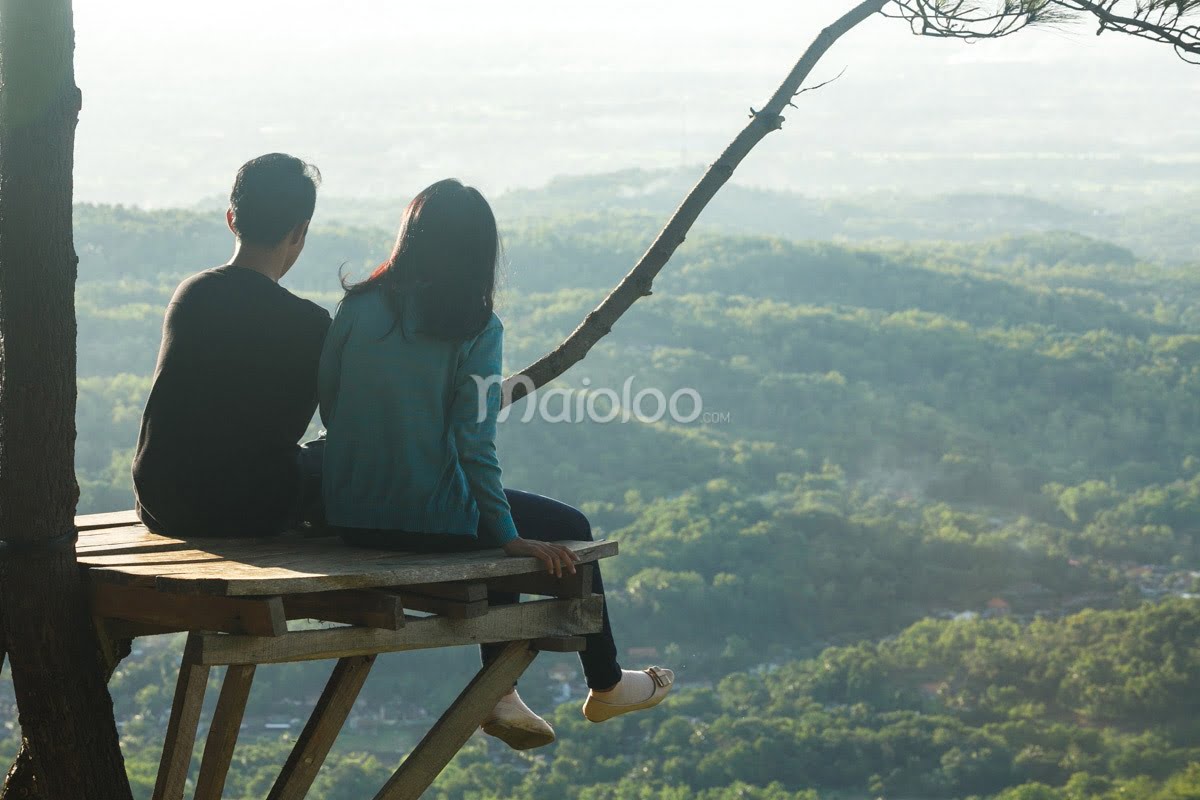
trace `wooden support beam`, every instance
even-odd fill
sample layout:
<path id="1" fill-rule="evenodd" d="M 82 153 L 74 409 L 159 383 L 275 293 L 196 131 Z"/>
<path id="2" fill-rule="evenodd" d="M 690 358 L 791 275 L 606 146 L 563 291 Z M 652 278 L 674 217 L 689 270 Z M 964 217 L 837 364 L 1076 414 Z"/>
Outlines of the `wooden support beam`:
<path id="1" fill-rule="evenodd" d="M 227 668 L 216 708 L 207 736 L 193 800 L 221 800 L 222 795 L 255 672 L 255 665 L 234 665 Z"/>
<path id="2" fill-rule="evenodd" d="M 557 652 L 561 653 L 572 652 L 582 652 L 586 650 L 586 639 L 581 636 L 560 636 L 558 637 L 548 637 L 536 639 L 531 642 L 531 646 L 540 652 Z"/>
<path id="3" fill-rule="evenodd" d="M 194 644 L 196 633 L 189 637 L 181 665 L 155 787 L 151 800 L 182 800 L 210 668 L 194 661 Z"/>
<path id="4" fill-rule="evenodd" d="M 240 598 L 182 596 L 146 588 L 100 583 L 92 583 L 91 588 L 92 612 L 95 616 L 182 630 L 203 630 L 266 636 L 278 636 L 287 632 L 283 601 L 278 597 Z"/>
<path id="5" fill-rule="evenodd" d="M 196 661 L 207 665 L 280 663 L 441 647 L 534 639 L 556 636 L 570 636 L 598 632 L 602 625 L 603 596 L 593 595 L 579 600 L 541 600 L 493 608 L 485 617 L 457 620 L 438 616 L 409 619 L 405 627 L 398 631 L 351 627 L 291 632 L 281 637 L 262 637 L 204 633 L 196 634 Z"/>
<path id="6" fill-rule="evenodd" d="M 148 623 L 131 622 L 123 620 L 96 618 L 98 626 L 101 622 L 112 639 L 135 639 L 150 636 L 187 632 L 187 628 L 182 625 L 155 625 Z"/>
<path id="7" fill-rule="evenodd" d="M 109 680 L 119 664 L 131 651 L 133 637 L 114 632 L 103 618 L 92 616 L 92 622 L 96 633 L 100 656 L 106 676 L 105 681 Z M 0 652 L 0 667 L 2 667 L 4 653 Z"/>
<path id="8" fill-rule="evenodd" d="M 303 800 L 344 724 L 375 660 L 375 655 L 341 657 L 324 691 L 266 800 Z"/>
<path id="9" fill-rule="evenodd" d="M 489 607 L 487 599 L 467 602 L 417 594 L 404 591 L 402 596 L 404 604 L 408 609 L 418 611 L 435 614 L 455 619 L 467 619 L 480 617 L 488 613 Z"/>
<path id="10" fill-rule="evenodd" d="M 482 669 L 411 753 L 376 796 L 374 800 L 417 800 L 484 721 L 497 702 L 512 686 L 537 655 L 528 641 L 516 641 L 510 643 L 493 662 Z"/>
<path id="11" fill-rule="evenodd" d="M 393 591 L 370 589 L 357 590 L 341 590 L 285 596 L 283 601 L 287 619 L 314 619 L 364 627 L 397 631 L 405 625 L 404 606 L 401 595 Z"/>
<path id="12" fill-rule="evenodd" d="M 413 594 L 427 597 L 444 599 L 464 603 L 487 601 L 487 584 L 481 581 L 470 582 L 437 583 L 427 584 L 415 584 L 398 587 L 394 589 L 404 594 Z"/>
<path id="13" fill-rule="evenodd" d="M 488 589 L 535 595 L 577 599 L 592 594 L 594 565 L 590 563 L 576 565 L 576 575 L 565 575 L 561 578 L 557 578 L 544 571 L 530 574 L 510 576 L 488 579 L 486 583 Z"/>

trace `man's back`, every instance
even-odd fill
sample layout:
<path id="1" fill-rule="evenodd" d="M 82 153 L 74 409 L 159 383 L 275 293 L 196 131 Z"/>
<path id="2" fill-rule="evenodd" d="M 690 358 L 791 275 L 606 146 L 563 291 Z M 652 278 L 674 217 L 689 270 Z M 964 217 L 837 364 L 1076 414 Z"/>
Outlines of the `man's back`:
<path id="1" fill-rule="evenodd" d="M 299 483 L 296 461 L 297 445 L 313 416 L 317 404 L 316 379 L 321 346 L 331 318 L 315 304 L 292 295 L 268 277 L 248 268 L 224 266 L 197 274 L 180 284 L 167 310 L 157 368 L 143 418 L 132 470 L 140 517 L 147 526 L 162 533 L 183 536 L 246 536 L 275 534 L 294 523 Z"/>

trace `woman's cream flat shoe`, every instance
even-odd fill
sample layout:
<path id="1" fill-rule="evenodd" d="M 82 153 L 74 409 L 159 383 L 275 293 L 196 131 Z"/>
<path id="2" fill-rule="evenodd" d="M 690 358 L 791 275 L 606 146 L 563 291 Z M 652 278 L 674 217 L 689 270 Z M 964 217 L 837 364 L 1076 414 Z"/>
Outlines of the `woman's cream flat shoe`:
<path id="1" fill-rule="evenodd" d="M 514 750 L 525 750 L 545 746 L 555 741 L 555 732 L 548 722 L 527 707 L 515 691 L 500 699 L 489 718 L 481 726 L 484 733 L 497 738 Z"/>
<path id="2" fill-rule="evenodd" d="M 674 682 L 674 674 L 671 670 L 655 666 L 651 666 L 643 671 L 653 680 L 654 689 L 650 697 L 639 702 L 627 704 L 610 703 L 596 698 L 595 694 L 590 692 L 583 706 L 583 714 L 590 721 L 598 723 L 623 714 L 652 707 L 660 703 L 669 692 Z"/>

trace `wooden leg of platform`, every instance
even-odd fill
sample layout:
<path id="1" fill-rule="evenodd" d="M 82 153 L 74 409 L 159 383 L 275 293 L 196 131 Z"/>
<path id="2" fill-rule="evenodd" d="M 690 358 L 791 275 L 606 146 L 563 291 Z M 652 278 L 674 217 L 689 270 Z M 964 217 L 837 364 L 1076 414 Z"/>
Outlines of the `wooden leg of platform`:
<path id="1" fill-rule="evenodd" d="M 267 800 L 303 800 L 345 722 L 375 660 L 376 655 L 341 657 L 323 693 L 269 795 Z"/>
<path id="2" fill-rule="evenodd" d="M 132 647 L 132 637 L 114 635 L 108 622 L 100 618 L 93 618 L 93 622 L 100 648 L 100 653 L 106 681 L 110 680 L 122 660 L 130 655 Z"/>
<path id="3" fill-rule="evenodd" d="M 420 797 L 484 721 L 499 699 L 508 691 L 537 655 L 529 641 L 510 642 L 496 660 L 482 669 L 422 740 L 376 796 L 375 800 L 415 800 Z"/>
<path id="4" fill-rule="evenodd" d="M 210 667 L 193 663 L 192 634 L 189 639 L 182 661 L 155 788 L 152 796 L 153 800 L 182 800 L 208 678 Z"/>
<path id="5" fill-rule="evenodd" d="M 193 800 L 221 800 L 222 794 L 236 743 L 256 668 L 256 665 L 233 665 L 227 668 L 218 701 L 206 740 L 195 792 Z"/>

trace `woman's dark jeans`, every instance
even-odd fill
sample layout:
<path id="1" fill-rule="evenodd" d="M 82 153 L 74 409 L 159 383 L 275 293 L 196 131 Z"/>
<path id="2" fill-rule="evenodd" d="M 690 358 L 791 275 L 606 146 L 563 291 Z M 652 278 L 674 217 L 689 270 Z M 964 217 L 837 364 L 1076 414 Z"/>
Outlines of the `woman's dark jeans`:
<path id="1" fill-rule="evenodd" d="M 569 541 L 589 541 L 593 539 L 590 523 L 583 513 L 571 506 L 537 494 L 505 489 L 515 524 L 521 538 L 546 542 Z M 452 534 L 428 534 L 397 531 L 336 528 L 336 532 L 349 544 L 368 547 L 420 552 L 451 552 L 495 548 L 498 544 L 490 532 L 481 525 L 478 537 Z M 579 655 L 589 688 L 602 690 L 611 688 L 621 679 L 621 671 L 606 605 L 603 612 L 603 627 L 599 633 L 586 635 L 587 647 Z M 520 599 L 518 593 L 493 591 L 489 595 L 489 604 L 496 605 L 516 603 Z M 504 644 L 481 644 L 481 654 L 484 665 L 498 657 Z M 592 592 L 599 594 L 604 592 L 599 566 L 595 566 Z"/>

